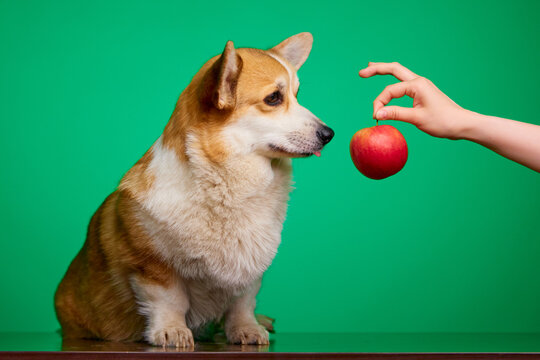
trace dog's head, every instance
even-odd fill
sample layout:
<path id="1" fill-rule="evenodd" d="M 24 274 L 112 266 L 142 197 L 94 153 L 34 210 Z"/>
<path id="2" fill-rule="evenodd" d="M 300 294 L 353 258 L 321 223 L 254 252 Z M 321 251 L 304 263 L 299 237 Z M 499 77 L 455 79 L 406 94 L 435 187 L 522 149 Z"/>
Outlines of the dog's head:
<path id="1" fill-rule="evenodd" d="M 301 33 L 287 39 L 269 50 L 246 48 L 235 49 L 232 42 L 228 41 L 222 54 L 211 59 L 199 72 L 194 79 L 190 93 L 195 97 L 203 115 L 201 121 L 194 125 L 201 137 L 212 138 L 214 145 L 217 140 L 221 145 L 218 154 L 244 153 L 256 153 L 270 158 L 287 157 L 305 157 L 315 154 L 320 156 L 320 150 L 332 139 L 334 132 L 307 109 L 300 105 L 297 100 L 299 85 L 297 71 L 307 59 L 312 47 L 313 38 L 310 33 Z"/>

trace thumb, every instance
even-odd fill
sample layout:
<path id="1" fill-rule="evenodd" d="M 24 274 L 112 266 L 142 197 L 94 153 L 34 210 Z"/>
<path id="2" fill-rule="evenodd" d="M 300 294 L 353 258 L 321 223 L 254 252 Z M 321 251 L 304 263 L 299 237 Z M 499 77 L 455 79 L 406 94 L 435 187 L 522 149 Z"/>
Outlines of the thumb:
<path id="1" fill-rule="evenodd" d="M 375 118 L 378 120 L 395 120 L 402 121 L 414 124 L 416 123 L 416 115 L 417 109 L 401 107 L 397 106 L 386 106 L 377 111 Z"/>

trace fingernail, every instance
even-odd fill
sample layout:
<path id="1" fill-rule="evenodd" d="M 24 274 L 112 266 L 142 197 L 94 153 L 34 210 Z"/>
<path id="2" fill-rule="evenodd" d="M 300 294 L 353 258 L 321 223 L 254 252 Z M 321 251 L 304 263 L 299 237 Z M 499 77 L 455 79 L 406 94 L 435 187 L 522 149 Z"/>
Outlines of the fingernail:
<path id="1" fill-rule="evenodd" d="M 376 115 L 377 119 L 382 119 L 386 118 L 387 114 L 387 111 L 385 110 L 379 110 Z"/>

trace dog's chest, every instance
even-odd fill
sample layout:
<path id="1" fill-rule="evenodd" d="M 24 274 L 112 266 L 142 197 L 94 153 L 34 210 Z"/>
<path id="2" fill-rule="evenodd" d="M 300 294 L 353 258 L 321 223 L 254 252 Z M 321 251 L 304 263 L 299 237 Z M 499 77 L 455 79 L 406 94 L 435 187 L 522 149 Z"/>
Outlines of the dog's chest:
<path id="1" fill-rule="evenodd" d="M 189 279 L 199 279 L 224 288 L 241 290 L 260 277 L 273 260 L 280 242 L 282 226 L 284 220 L 290 188 L 290 167 L 271 167 L 271 175 L 261 171 L 244 181 L 237 179 L 232 184 L 223 179 L 207 182 L 199 182 L 190 177 L 171 179 L 171 174 L 157 178 L 153 187 L 147 197 L 142 221 L 151 238 L 155 249 L 166 261 L 174 265 L 182 276 Z M 188 173 L 182 170 L 183 176 Z"/>

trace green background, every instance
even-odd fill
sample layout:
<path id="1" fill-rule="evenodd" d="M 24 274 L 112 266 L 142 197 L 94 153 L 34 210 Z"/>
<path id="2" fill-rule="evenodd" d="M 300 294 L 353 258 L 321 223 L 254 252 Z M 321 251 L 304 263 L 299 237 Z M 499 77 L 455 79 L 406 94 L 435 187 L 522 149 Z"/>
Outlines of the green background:
<path id="1" fill-rule="evenodd" d="M 265 277 L 257 310 L 277 318 L 276 328 L 283 332 L 540 332 L 540 175 L 473 143 L 432 138 L 406 123 L 393 123 L 405 136 L 409 145 L 409 161 L 399 174 L 379 182 L 361 176 L 350 161 L 348 146 L 350 138 L 360 128 L 372 126 L 372 100 L 393 78 L 360 79 L 356 73 L 370 61 L 398 61 L 430 79 L 461 106 L 482 113 L 540 124 L 538 112 L 540 1 L 365 1 L 300 2 L 66 1 L 0 1 L 0 230 L 0 270 L 2 277 L 0 304 L 0 331 L 51 331 L 58 328 L 52 305 L 54 289 L 83 242 L 89 218 L 122 177 L 162 132 L 179 94 L 206 60 L 221 51 L 229 38 L 239 47 L 267 48 L 296 33 L 310 30 L 315 40 L 312 54 L 299 73 L 302 84 L 299 101 L 336 130 L 336 136 L 320 157 L 294 160 L 296 188 L 292 195 L 279 253 Z"/>

